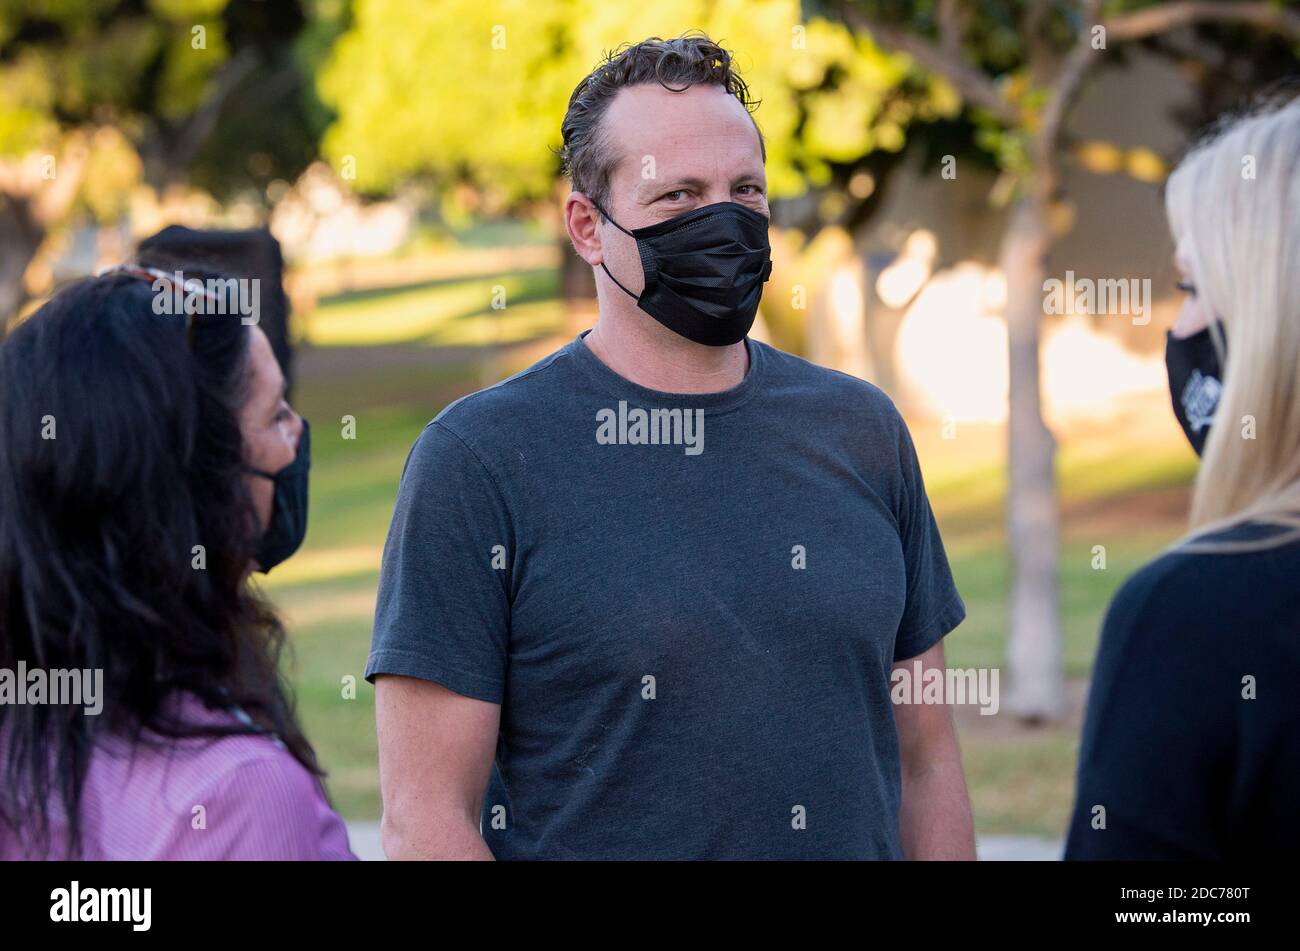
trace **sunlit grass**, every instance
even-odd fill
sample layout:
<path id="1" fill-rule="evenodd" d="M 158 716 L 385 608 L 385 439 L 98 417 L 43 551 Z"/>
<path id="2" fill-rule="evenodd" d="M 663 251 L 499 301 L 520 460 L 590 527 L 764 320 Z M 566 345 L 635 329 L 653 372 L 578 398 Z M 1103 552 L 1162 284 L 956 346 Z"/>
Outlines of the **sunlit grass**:
<path id="1" fill-rule="evenodd" d="M 341 294 L 322 301 L 306 323 L 305 338 L 311 345 L 336 347 L 418 342 L 436 346 L 514 342 L 554 330 L 563 324 L 563 311 L 554 297 L 556 289 L 555 269 L 549 268 L 449 281 L 437 281 L 381 292 L 367 291 Z"/>
<path id="2" fill-rule="evenodd" d="M 963 739 L 963 759 L 978 834 L 1034 835 L 1055 840 L 1063 839 L 1073 802 L 1075 765 L 1077 760 L 1079 741 L 1076 733 L 1053 731 L 1009 740 L 1005 737 Z"/>

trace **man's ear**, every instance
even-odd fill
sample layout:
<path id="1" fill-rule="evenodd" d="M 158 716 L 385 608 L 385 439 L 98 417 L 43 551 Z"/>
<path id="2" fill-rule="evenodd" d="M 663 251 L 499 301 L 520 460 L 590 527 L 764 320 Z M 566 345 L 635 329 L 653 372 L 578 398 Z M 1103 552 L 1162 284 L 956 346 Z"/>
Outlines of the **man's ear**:
<path id="1" fill-rule="evenodd" d="M 567 233 L 578 255 L 593 267 L 599 266 L 603 260 L 598 213 L 593 204 L 584 193 L 571 192 L 566 199 L 564 207 L 564 220 Z"/>

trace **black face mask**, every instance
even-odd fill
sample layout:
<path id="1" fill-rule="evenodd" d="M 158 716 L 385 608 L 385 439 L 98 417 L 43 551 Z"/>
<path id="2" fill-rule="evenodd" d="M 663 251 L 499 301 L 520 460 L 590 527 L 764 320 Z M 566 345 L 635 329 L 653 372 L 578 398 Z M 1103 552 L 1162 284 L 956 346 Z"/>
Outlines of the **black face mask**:
<path id="1" fill-rule="evenodd" d="M 295 458 L 291 463 L 274 474 L 248 467 L 247 472 L 272 480 L 274 484 L 274 500 L 270 521 L 262 537 L 256 557 L 260 571 L 267 572 L 294 554 L 304 539 L 307 526 L 308 502 L 308 477 L 310 466 L 310 432 L 307 420 L 303 418 L 303 427 Z"/>
<path id="2" fill-rule="evenodd" d="M 1165 357 L 1174 414 L 1197 455 L 1201 454 L 1222 393 L 1222 371 L 1209 326 L 1185 338 L 1177 338 L 1168 332 Z M 1219 326 L 1221 335 L 1223 331 L 1221 321 Z"/>
<path id="3" fill-rule="evenodd" d="M 767 217 L 736 202 L 722 202 L 694 209 L 669 220 L 628 232 L 601 208 L 596 206 L 616 227 L 636 240 L 646 284 L 639 297 L 622 285 L 602 262 L 601 266 L 615 283 L 637 302 L 639 307 L 667 328 L 691 341 L 710 346 L 726 346 L 742 341 L 752 326 L 764 285 L 771 273 Z"/>

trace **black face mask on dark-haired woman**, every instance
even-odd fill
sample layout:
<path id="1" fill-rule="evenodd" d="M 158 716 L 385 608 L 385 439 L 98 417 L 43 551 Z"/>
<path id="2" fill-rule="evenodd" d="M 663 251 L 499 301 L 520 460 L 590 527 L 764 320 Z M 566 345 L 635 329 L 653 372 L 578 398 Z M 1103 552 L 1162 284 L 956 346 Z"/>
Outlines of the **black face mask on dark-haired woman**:
<path id="1" fill-rule="evenodd" d="M 310 467 L 310 430 L 306 418 L 302 419 L 302 430 L 294 460 L 275 474 L 247 466 L 247 472 L 271 480 L 274 484 L 273 508 L 269 523 L 264 531 L 256 557 L 259 570 L 267 572 L 294 554 L 301 545 L 307 529 L 308 501 L 308 479 Z"/>

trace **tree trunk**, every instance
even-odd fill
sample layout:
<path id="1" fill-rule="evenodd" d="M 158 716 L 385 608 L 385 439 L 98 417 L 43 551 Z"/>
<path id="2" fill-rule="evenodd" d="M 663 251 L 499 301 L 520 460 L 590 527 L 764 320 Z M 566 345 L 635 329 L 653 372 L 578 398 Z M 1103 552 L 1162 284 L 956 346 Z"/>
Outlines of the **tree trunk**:
<path id="1" fill-rule="evenodd" d="M 905 311 L 892 308 L 885 304 L 873 290 L 880 271 L 873 254 L 864 248 L 857 248 L 857 259 L 860 265 L 864 290 L 865 330 L 868 350 L 874 376 L 872 382 L 891 395 L 902 409 L 906 410 L 907 395 L 899 385 L 895 348 Z"/>
<path id="2" fill-rule="evenodd" d="M 595 280 L 591 266 L 574 252 L 567 234 L 561 232 L 558 241 L 561 258 L 560 274 L 561 296 L 564 301 L 589 301 L 594 299 L 596 295 Z"/>
<path id="3" fill-rule="evenodd" d="M 27 268 L 39 249 L 44 237 L 44 230 L 35 219 L 28 198 L 0 194 L 0 248 L 4 248 L 0 260 L 0 328 L 15 317 L 27 299 L 23 279 Z"/>
<path id="4" fill-rule="evenodd" d="M 1001 246 L 1001 265 L 1007 280 L 1007 316 L 1009 349 L 1008 492 L 1007 504 L 1008 534 L 1013 565 L 1008 652 L 1010 689 L 1007 708 L 1022 719 L 1037 722 L 1056 718 L 1063 710 L 1062 638 L 1059 612 L 1058 581 L 1059 522 L 1054 473 L 1055 439 L 1043 421 L 1041 409 L 1039 350 L 1046 255 L 1051 243 L 1047 196 L 1031 187 L 1014 207 Z"/>
<path id="5" fill-rule="evenodd" d="M 565 334 L 571 337 L 593 325 L 596 314 L 596 286 L 592 267 L 575 252 L 566 233 L 561 227 L 558 240 L 561 259 L 559 277 L 561 299 L 565 307 Z"/>

